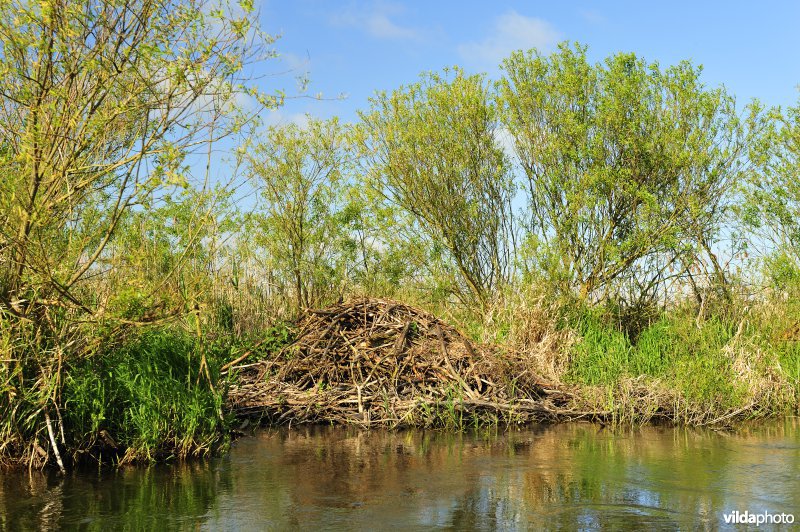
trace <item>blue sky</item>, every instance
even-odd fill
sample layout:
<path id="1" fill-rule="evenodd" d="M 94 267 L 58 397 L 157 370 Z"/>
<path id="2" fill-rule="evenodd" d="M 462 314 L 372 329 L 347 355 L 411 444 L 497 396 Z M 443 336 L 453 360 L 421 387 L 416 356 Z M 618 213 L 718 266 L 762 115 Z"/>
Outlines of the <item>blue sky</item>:
<path id="1" fill-rule="evenodd" d="M 305 112 L 324 118 L 336 115 L 347 121 L 356 120 L 356 110 L 368 107 L 368 98 L 377 90 L 389 90 L 416 80 L 420 72 L 456 65 L 497 78 L 499 61 L 513 50 L 535 47 L 551 52 L 559 41 L 568 40 L 588 45 L 590 57 L 597 62 L 618 51 L 631 52 L 665 66 L 685 59 L 704 66 L 703 78 L 708 86 L 725 85 L 742 104 L 756 96 L 769 105 L 795 105 L 800 81 L 800 2 L 682 2 L 573 2 L 543 1 L 533 2 L 473 1 L 375 1 L 267 0 L 260 4 L 262 26 L 265 31 L 282 36 L 274 45 L 282 58 L 263 64 L 263 89 L 283 88 L 290 94 L 296 92 L 291 75 L 278 74 L 288 69 L 309 73 L 312 81 L 307 94 L 322 93 L 331 100 L 295 99 L 268 118 L 269 122 L 301 121 Z M 334 99 L 338 94 L 347 94 L 346 99 Z"/>

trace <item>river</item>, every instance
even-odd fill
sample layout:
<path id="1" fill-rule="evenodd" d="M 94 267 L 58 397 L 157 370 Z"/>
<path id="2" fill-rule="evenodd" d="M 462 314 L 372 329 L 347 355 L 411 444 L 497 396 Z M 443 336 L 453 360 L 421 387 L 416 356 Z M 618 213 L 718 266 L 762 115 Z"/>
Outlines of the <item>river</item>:
<path id="1" fill-rule="evenodd" d="M 337 529 L 372 530 L 617 529 L 727 529 L 725 515 L 738 511 L 740 519 L 752 519 L 752 513 L 784 520 L 796 513 L 800 524 L 800 422 L 792 418 L 739 428 L 733 432 L 657 427 L 615 431 L 592 424 L 545 425 L 510 431 L 487 431 L 463 434 L 421 430 L 394 432 L 318 427 L 266 430 L 239 440 L 225 456 L 201 463 L 77 471 L 67 474 L 15 471 L 0 472 L 0 529 L 25 530 L 79 528 L 85 530 L 314 530 Z"/>

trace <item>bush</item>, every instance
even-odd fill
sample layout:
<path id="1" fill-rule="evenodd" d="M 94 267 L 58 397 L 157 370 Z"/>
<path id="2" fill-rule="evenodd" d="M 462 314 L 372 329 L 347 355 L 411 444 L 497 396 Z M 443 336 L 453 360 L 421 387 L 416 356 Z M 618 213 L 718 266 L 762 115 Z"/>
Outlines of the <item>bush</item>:
<path id="1" fill-rule="evenodd" d="M 112 452 L 122 462 L 205 455 L 227 443 L 226 430 L 229 424 L 222 411 L 225 391 L 218 387 L 219 368 L 222 362 L 222 349 L 216 347 L 204 348 L 198 341 L 179 331 L 164 329 L 142 333 L 126 342 L 122 346 L 74 365 L 68 372 L 64 388 L 65 422 L 79 456 L 86 452 L 93 454 Z"/>

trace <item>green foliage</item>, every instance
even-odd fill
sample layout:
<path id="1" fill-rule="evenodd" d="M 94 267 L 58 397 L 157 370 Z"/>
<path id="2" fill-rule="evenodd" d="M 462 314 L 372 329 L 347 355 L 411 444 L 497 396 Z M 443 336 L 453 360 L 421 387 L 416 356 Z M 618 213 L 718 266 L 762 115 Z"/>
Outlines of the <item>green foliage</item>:
<path id="1" fill-rule="evenodd" d="M 630 54 L 616 54 L 597 66 L 588 63 L 585 47 L 563 44 L 549 58 L 534 52 L 516 52 L 504 62 L 505 77 L 499 84 L 502 118 L 512 136 L 524 173 L 529 208 L 527 212 L 529 267 L 540 271 L 555 289 L 579 295 L 583 300 L 601 301 L 616 293 L 635 298 L 666 282 L 669 267 L 682 272 L 696 261 L 702 251 L 718 267 L 711 246 L 719 233 L 732 188 L 746 169 L 747 134 L 761 118 L 756 107 L 745 124 L 737 116 L 733 98 L 720 89 L 706 90 L 700 79 L 700 70 L 686 62 L 664 69 Z"/>
<path id="2" fill-rule="evenodd" d="M 354 207 L 345 203 L 344 190 L 347 160 L 345 131 L 337 120 L 325 121 L 310 119 L 306 128 L 294 124 L 269 128 L 264 141 L 240 148 L 240 154 L 249 176 L 256 180 L 264 202 L 251 217 L 253 236 L 257 245 L 264 250 L 267 269 L 278 291 L 288 299 L 294 299 L 294 315 L 304 309 L 321 303 L 336 290 L 336 281 L 344 277 L 341 273 L 353 261 L 354 247 L 349 239 L 347 222 L 358 215 L 347 210 Z"/>
<path id="3" fill-rule="evenodd" d="M 265 352 L 274 353 L 278 351 L 283 347 L 294 341 L 295 335 L 295 331 L 291 324 L 284 322 L 279 322 L 263 333 L 266 340 L 263 345 L 262 348 Z"/>
<path id="4" fill-rule="evenodd" d="M 609 384 L 615 382 L 626 373 L 630 352 L 630 345 L 624 334 L 615 328 L 606 325 L 588 310 L 577 324 L 577 328 L 583 339 L 573 350 L 568 377 L 587 384 Z"/>
<path id="5" fill-rule="evenodd" d="M 738 324 L 712 319 L 701 323 L 682 309 L 673 310 L 643 331 L 634 344 L 613 324 L 603 322 L 602 313 L 594 309 L 584 311 L 575 322 L 582 338 L 572 351 L 567 378 L 575 382 L 602 387 L 609 392 L 609 405 L 626 400 L 626 391 L 620 389 L 622 383 L 639 380 L 650 392 L 655 408 L 668 408 L 672 419 L 699 423 L 706 422 L 731 412 L 758 408 L 769 414 L 792 408 L 793 399 L 798 392 L 797 369 L 797 352 L 794 342 L 776 342 L 762 325 L 746 327 L 744 321 Z M 641 413 L 648 407 L 644 402 L 637 407 Z"/>
<path id="6" fill-rule="evenodd" d="M 292 343 L 295 338 L 295 329 L 292 323 L 279 321 L 274 324 L 265 330 L 258 331 L 257 335 L 242 342 L 232 346 L 231 354 L 231 358 L 236 358 L 238 353 L 242 351 L 247 351 L 251 352 L 250 360 L 261 360 L 273 358 L 285 347 Z"/>
<path id="7" fill-rule="evenodd" d="M 372 185 L 381 195 L 413 216 L 413 222 L 434 245 L 442 246 L 446 252 L 445 258 L 460 275 L 453 279 L 457 294 L 464 301 L 484 306 L 493 299 L 497 290 L 509 279 L 512 253 L 513 223 L 510 205 L 514 190 L 508 161 L 497 141 L 498 124 L 496 107 L 491 98 L 490 88 L 481 75 L 468 76 L 458 68 L 441 73 L 422 74 L 420 82 L 395 90 L 391 94 L 380 93 L 371 99 L 372 108 L 361 115 L 360 140 L 368 165 Z"/>
<path id="8" fill-rule="evenodd" d="M 69 370 L 63 392 L 66 430 L 73 441 L 71 447 L 97 454 L 105 450 L 108 458 L 123 458 L 127 461 L 203 455 L 226 443 L 227 420 L 222 413 L 224 396 L 219 381 L 218 372 L 226 352 L 212 349 L 206 349 L 207 376 L 202 367 L 202 348 L 197 341 L 180 332 L 163 329 L 144 333 L 129 340 L 123 345 L 74 365 Z"/>
<path id="9" fill-rule="evenodd" d="M 250 24 L 245 19 L 226 16 L 221 10 L 212 26 L 202 12 L 213 5 L 192 0 L 128 3 L 111 0 L 92 3 L 45 2 L 37 5 L 9 0 L 0 4 L 0 86 L 5 103 L 0 114 L 0 173 L 14 177 L 0 180 L 0 288 L 0 301 L 7 303 L 26 298 L 32 289 L 40 300 L 53 299 L 76 312 L 91 315 L 99 311 L 97 301 L 85 298 L 81 288 L 97 276 L 98 262 L 109 260 L 107 250 L 124 217 L 137 205 L 152 207 L 166 187 L 187 187 L 186 155 L 189 149 L 238 130 L 244 117 L 233 104 L 243 78 L 239 74 L 247 55 L 243 43 L 259 45 L 239 29 Z M 27 319 L 37 319 L 33 308 L 19 312 Z"/>
<path id="10" fill-rule="evenodd" d="M 342 241 L 353 261 L 348 268 L 348 281 L 368 294 L 393 297 L 397 295 L 402 289 L 421 279 L 427 280 L 434 277 L 433 271 L 435 267 L 430 259 L 430 247 L 413 227 L 413 222 L 399 209 L 386 203 L 363 176 L 357 175 L 348 181 L 346 193 L 347 202 L 341 218 L 349 237 Z M 350 151 L 357 149 L 353 144 L 355 135 L 350 134 Z"/>
<path id="11" fill-rule="evenodd" d="M 753 174 L 744 188 L 743 200 L 740 209 L 740 216 L 745 225 L 761 239 L 772 245 L 769 267 L 780 277 L 800 267 L 800 172 L 800 105 L 782 110 L 773 110 L 772 114 L 774 119 L 768 132 L 753 149 L 759 154 L 759 172 Z M 774 279 L 780 284 L 788 279 Z"/>
<path id="12" fill-rule="evenodd" d="M 219 234 L 225 229 L 218 216 L 227 194 L 205 185 L 193 187 L 187 159 L 203 146 L 209 155 L 216 140 L 239 131 L 249 116 L 235 102 L 245 91 L 267 107 L 280 103 L 249 88 L 242 68 L 274 40 L 257 29 L 255 13 L 213 0 L 61 2 L 0 1 L 0 287 L 0 336 L 5 344 L 0 380 L 10 392 L 0 397 L 3 416 L 0 456 L 28 459 L 31 466 L 59 459 L 64 408 L 64 385 L 74 375 L 91 380 L 86 364 L 111 369 L 104 356 L 117 362 L 115 372 L 130 368 L 130 374 L 96 382 L 98 395 L 85 398 L 94 410 L 81 421 L 81 430 L 87 430 L 104 420 L 123 431 L 123 419 L 107 418 L 99 403 L 114 400 L 125 380 L 141 370 L 145 381 L 160 382 L 154 373 L 127 365 L 108 346 L 123 344 L 132 327 L 171 320 L 190 314 L 199 339 L 201 301 L 207 298 Z M 211 437 L 210 429 L 180 422 L 172 428 L 152 427 L 157 440 L 124 441 L 134 455 L 161 445 L 174 445 L 179 455 L 188 454 L 198 438 Z M 198 396 L 179 395 L 196 417 L 209 400 L 197 389 Z M 163 400 L 178 388 L 153 386 L 153 400 Z M 163 403 L 155 407 L 163 418 L 147 418 L 163 425 L 171 407 Z M 160 375 L 177 358 L 168 356 L 154 371 Z M 145 426 L 147 420 L 127 412 L 127 421 Z M 76 384 L 78 390 L 91 394 L 91 386 Z"/>
<path id="13" fill-rule="evenodd" d="M 273 38 L 258 32 L 253 5 L 187 0 L 76 3 L 0 0 L 0 385 L 0 458 L 25 458 L 32 465 L 91 455 L 127 461 L 202 455 L 226 443 L 225 384 L 220 367 L 243 356 L 271 358 L 293 339 L 290 320 L 303 310 L 358 293 L 419 301 L 459 324 L 477 340 L 493 339 L 545 371 L 540 375 L 600 388 L 615 415 L 636 415 L 636 382 L 667 393 L 674 419 L 705 422 L 718 413 L 785 410 L 800 398 L 800 351 L 796 346 L 800 260 L 800 107 L 767 113 L 755 102 L 740 116 L 732 96 L 702 84 L 701 69 L 685 62 L 665 69 L 629 53 L 590 65 L 585 48 L 564 44 L 552 55 L 516 52 L 504 62 L 505 77 L 495 84 L 457 68 L 422 75 L 418 82 L 375 96 L 357 125 L 309 118 L 307 124 L 254 129 L 235 154 L 244 172 L 227 185 L 211 183 L 215 141 L 240 131 L 252 117 L 234 105 L 239 95 L 250 95 L 264 108 L 281 104 L 282 94 L 267 96 L 246 85 L 242 67 Z M 440 403 L 419 405 L 413 414 L 420 423 L 455 428 L 486 421 L 490 415 L 465 408 L 458 391 L 448 389 Z M 754 295 L 721 258 L 723 235 L 737 241 L 727 252 L 736 259 L 740 244 L 765 259 L 754 281 L 771 289 Z M 248 213 L 237 210 L 235 196 L 249 184 L 254 184 L 258 203 Z M 199 185 L 188 162 L 203 150 L 207 161 L 204 183 Z M 728 211 L 738 201 L 738 221 L 752 232 L 743 240 Z M 504 135 L 512 139 L 517 165 L 501 145 Z M 526 204 L 518 217 L 512 210 L 523 190 Z M 644 409 L 663 408 L 656 400 Z"/>
<path id="14" fill-rule="evenodd" d="M 781 291 L 790 292 L 794 295 L 800 288 L 800 264 L 796 263 L 797 258 L 792 255 L 795 253 L 784 248 L 764 258 L 764 270 L 765 280 L 768 281 L 772 288 Z"/>
<path id="15" fill-rule="evenodd" d="M 634 343 L 612 323 L 605 322 L 602 311 L 596 310 L 585 310 L 576 325 L 582 340 L 574 349 L 571 365 L 571 378 L 590 384 L 611 384 L 623 377 L 636 377 L 642 375 L 659 378 L 674 375 L 678 361 L 704 361 L 724 359 L 722 349 L 732 337 L 732 331 L 718 320 L 705 321 L 700 328 L 692 318 L 675 312 L 663 317 L 643 331 Z"/>
<path id="16" fill-rule="evenodd" d="M 793 389 L 793 394 L 795 401 L 794 406 L 796 410 L 800 409 L 800 379 L 800 344 L 796 341 L 780 341 L 775 347 L 780 365 Z"/>

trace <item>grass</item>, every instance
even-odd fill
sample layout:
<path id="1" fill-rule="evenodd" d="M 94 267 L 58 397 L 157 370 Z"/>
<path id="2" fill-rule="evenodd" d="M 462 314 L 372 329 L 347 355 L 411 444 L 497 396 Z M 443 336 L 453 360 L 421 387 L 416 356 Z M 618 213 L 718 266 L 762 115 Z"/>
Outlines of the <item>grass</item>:
<path id="1" fill-rule="evenodd" d="M 120 462 L 149 461 L 205 455 L 226 445 L 228 441 L 227 430 L 231 421 L 223 414 L 224 390 L 219 379 L 219 369 L 227 349 L 221 346 L 203 346 L 195 339 L 177 329 L 162 329 L 145 332 L 129 340 L 123 345 L 76 363 L 67 371 L 63 391 L 65 429 L 72 444 L 73 456 L 77 461 L 90 457 L 100 459 L 100 455 Z"/>
<path id="2" fill-rule="evenodd" d="M 797 412 L 800 395 L 800 304 L 765 301 L 744 311 L 732 310 L 700 319 L 688 304 L 660 313 L 632 339 L 607 308 L 544 304 L 547 299 L 536 292 L 511 293 L 480 320 L 461 323 L 474 338 L 504 346 L 531 367 L 530 375 L 504 374 L 525 394 L 539 376 L 550 382 L 576 386 L 577 410 L 608 411 L 614 424 L 642 423 L 656 419 L 696 425 L 726 423 L 741 419 Z M 220 373 L 226 363 L 242 358 L 244 363 L 273 356 L 294 337 L 290 325 L 276 321 L 259 333 L 249 329 L 243 336 L 236 322 L 226 313 L 209 326 L 214 332 L 197 329 L 191 334 L 176 325 L 137 329 L 104 337 L 102 331 L 93 332 L 98 347 L 90 355 L 71 358 L 56 344 L 36 351 L 25 335 L 7 333 L 0 319 L 0 350 L 7 361 L 0 363 L 0 459 L 37 464 L 54 463 L 54 443 L 66 462 L 94 461 L 124 463 L 202 457 L 227 447 L 233 420 L 224 410 L 227 381 Z M 459 389 L 449 389 L 440 403 L 420 404 L 411 415 L 417 425 L 458 430 L 514 423 L 514 413 L 492 414 L 464 408 Z"/>
<path id="3" fill-rule="evenodd" d="M 580 339 L 573 348 L 564 378 L 568 382 L 600 389 L 594 396 L 594 403 L 612 411 L 621 420 L 647 421 L 657 414 L 679 423 L 704 424 L 740 417 L 770 415 L 796 410 L 799 390 L 800 348 L 795 342 L 776 342 L 759 321 L 758 312 L 729 321 L 717 317 L 701 320 L 680 308 L 660 318 L 643 330 L 633 342 L 613 324 L 604 321 L 602 311 L 584 309 L 573 323 Z"/>
<path id="4" fill-rule="evenodd" d="M 526 360 L 532 372 L 550 383 L 572 385 L 577 388 L 578 410 L 611 412 L 610 421 L 614 423 L 643 423 L 658 419 L 681 424 L 725 424 L 752 417 L 776 416 L 800 411 L 800 297 L 773 300 L 767 295 L 753 301 L 745 298 L 715 302 L 700 318 L 694 301 L 682 301 L 660 311 L 646 312 L 647 320 L 630 325 L 613 306 L 586 306 L 569 299 L 553 304 L 553 298 L 535 287 L 510 289 L 482 319 L 463 315 L 455 318 L 473 339 L 498 344 Z M 789 330 L 796 330 L 795 338 L 784 338 Z M 522 394 L 529 383 L 519 381 Z"/>

